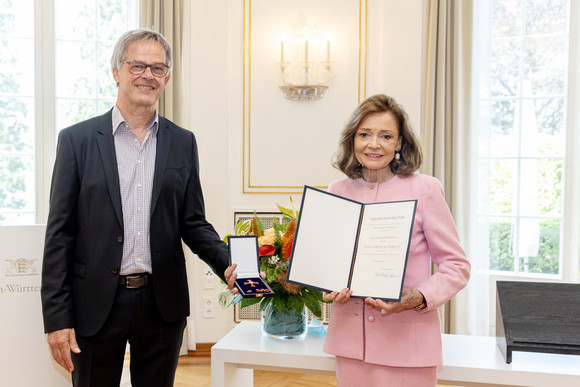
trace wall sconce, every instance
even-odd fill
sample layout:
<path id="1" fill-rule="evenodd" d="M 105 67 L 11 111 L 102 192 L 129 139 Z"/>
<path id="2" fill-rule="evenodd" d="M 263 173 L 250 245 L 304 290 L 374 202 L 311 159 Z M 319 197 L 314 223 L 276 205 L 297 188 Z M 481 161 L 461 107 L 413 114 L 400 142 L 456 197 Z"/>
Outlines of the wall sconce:
<path id="1" fill-rule="evenodd" d="M 280 87 L 285 98 L 292 100 L 317 100 L 323 98 L 325 92 L 329 86 L 331 65 L 330 56 L 330 40 L 326 40 L 323 45 L 319 40 L 308 38 L 308 30 L 304 30 L 304 38 L 289 42 L 281 41 L 280 56 L 279 67 L 280 65 L 281 83 Z"/>

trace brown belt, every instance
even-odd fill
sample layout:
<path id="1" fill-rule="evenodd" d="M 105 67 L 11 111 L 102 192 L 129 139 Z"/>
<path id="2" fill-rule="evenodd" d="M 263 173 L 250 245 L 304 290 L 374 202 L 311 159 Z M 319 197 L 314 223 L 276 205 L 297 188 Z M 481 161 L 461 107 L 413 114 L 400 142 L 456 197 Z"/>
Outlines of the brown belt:
<path id="1" fill-rule="evenodd" d="M 123 286 L 129 289 L 135 289 L 147 286 L 151 283 L 151 275 L 148 273 L 141 273 L 129 275 L 119 276 L 118 284 Z"/>

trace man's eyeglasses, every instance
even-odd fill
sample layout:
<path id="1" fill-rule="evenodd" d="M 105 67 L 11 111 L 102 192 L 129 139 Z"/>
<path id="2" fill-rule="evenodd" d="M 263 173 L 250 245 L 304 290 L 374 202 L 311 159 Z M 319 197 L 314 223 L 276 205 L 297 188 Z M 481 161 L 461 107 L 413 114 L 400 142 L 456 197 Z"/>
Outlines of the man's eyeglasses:
<path id="1" fill-rule="evenodd" d="M 129 72 L 135 75 L 140 75 L 144 73 L 147 68 L 150 68 L 152 74 L 156 77 L 163 77 L 167 75 L 169 71 L 170 67 L 164 64 L 155 64 L 149 65 L 141 62 L 135 61 L 122 61 L 129 66 Z"/>

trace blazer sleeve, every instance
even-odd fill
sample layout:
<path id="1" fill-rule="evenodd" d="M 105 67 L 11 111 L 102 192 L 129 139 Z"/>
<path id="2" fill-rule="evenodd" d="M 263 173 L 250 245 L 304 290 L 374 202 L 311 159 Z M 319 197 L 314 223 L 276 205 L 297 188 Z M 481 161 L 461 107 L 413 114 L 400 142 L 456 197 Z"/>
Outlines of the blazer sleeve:
<path id="1" fill-rule="evenodd" d="M 423 312 L 434 310 L 449 300 L 462 289 L 466 286 L 469 279 L 471 266 L 461 245 L 454 221 L 445 200 L 444 193 L 441 183 L 435 179 L 431 179 L 428 184 L 422 192 L 423 230 L 428 246 L 432 261 L 438 268 L 437 272 L 430 276 L 417 287 L 425 296 L 428 307 Z"/>
<path id="2" fill-rule="evenodd" d="M 57 155 L 53 172 L 50 194 L 50 207 L 46 230 L 42 270 L 41 298 L 45 332 L 49 332 L 61 329 L 73 327 L 73 312 L 69 269 L 73 260 L 76 231 L 76 223 L 77 206 L 80 187 L 75 154 L 72 143 L 67 131 L 63 129 L 58 136 Z"/>
<path id="3" fill-rule="evenodd" d="M 190 132 L 192 139 L 190 152 L 193 158 L 193 165 L 185 195 L 183 222 L 181 226 L 181 237 L 191 250 L 211 268 L 218 277 L 225 281 L 224 273 L 229 264 L 229 257 L 227 244 L 223 242 L 213 226 L 206 220 L 205 213 L 205 205 L 199 175 L 199 169 L 198 150 L 196 140 L 194 134 Z"/>

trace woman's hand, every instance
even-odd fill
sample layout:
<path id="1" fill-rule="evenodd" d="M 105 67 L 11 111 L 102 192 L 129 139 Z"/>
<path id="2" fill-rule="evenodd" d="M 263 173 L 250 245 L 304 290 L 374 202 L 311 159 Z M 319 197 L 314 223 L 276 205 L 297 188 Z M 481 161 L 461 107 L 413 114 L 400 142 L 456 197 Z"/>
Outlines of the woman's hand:
<path id="1" fill-rule="evenodd" d="M 344 288 L 340 293 L 336 291 L 331 292 L 333 293 L 326 294 L 328 293 L 323 293 L 323 300 L 326 302 L 332 301 L 340 304 L 344 304 L 349 301 L 350 297 L 352 294 L 352 290 L 348 289 L 349 288 Z"/>
<path id="2" fill-rule="evenodd" d="M 414 288 L 410 289 L 406 288 L 402 291 L 401 302 L 386 302 L 380 299 L 366 298 L 365 303 L 374 309 L 381 312 L 381 315 L 386 316 L 394 313 L 398 313 L 405 310 L 412 309 L 419 305 L 423 302 L 423 294 L 418 290 Z"/>

